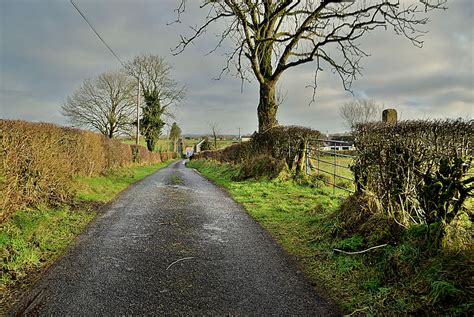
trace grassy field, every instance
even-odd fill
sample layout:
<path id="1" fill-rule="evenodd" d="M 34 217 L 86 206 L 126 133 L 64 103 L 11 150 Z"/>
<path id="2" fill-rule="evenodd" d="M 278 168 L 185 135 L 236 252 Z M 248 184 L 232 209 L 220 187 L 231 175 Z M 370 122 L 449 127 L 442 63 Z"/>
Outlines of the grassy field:
<path id="1" fill-rule="evenodd" d="M 334 184 L 351 190 L 355 190 L 354 182 L 349 180 L 354 178 L 352 171 L 349 168 L 353 162 L 353 158 L 343 157 L 338 157 L 337 155 L 335 160 L 333 156 L 325 155 L 318 157 L 311 157 L 311 163 L 312 167 L 311 175 L 321 175 L 322 179 L 326 181 L 329 184 Z M 336 174 L 336 177 L 333 175 Z"/>
<path id="2" fill-rule="evenodd" d="M 54 208 L 43 205 L 16 212 L 13 216 L 0 226 L 0 257 L 2 258 L 0 284 L 0 306 L 6 309 L 11 306 L 13 301 L 24 286 L 29 284 L 35 280 L 43 270 L 53 263 L 64 251 L 91 220 L 95 218 L 97 207 L 115 198 L 117 194 L 131 184 L 167 165 L 169 163 L 161 163 L 153 165 L 125 168 L 111 173 L 105 176 L 76 178 L 77 190 L 76 199 L 73 204 Z M 0 315 L 6 312 L 0 309 Z"/>
<path id="3" fill-rule="evenodd" d="M 239 170 L 234 166 L 207 161 L 190 161 L 187 166 L 195 168 L 204 175 L 225 188 L 235 200 L 243 204 L 248 213 L 266 228 L 283 247 L 297 258 L 302 268 L 324 295 L 337 303 L 344 314 L 377 315 L 417 314 L 428 315 L 453 315 L 465 313 L 473 310 L 472 295 L 472 259 L 467 252 L 458 252 L 447 254 L 429 254 L 420 238 L 426 230 L 425 226 L 415 227 L 402 233 L 393 233 L 388 225 L 390 219 L 376 218 L 363 222 L 364 215 L 357 207 L 357 203 L 337 192 L 333 196 L 331 188 L 301 183 L 290 179 L 233 181 Z M 348 252 L 360 251 L 385 243 L 389 244 L 365 253 L 351 255 L 336 251 L 338 249 Z M 353 211 L 349 214 L 341 212 L 342 205 Z M 398 241 L 392 238 L 393 234 L 402 235 Z"/>
<path id="4" fill-rule="evenodd" d="M 156 152 L 173 151 L 173 145 L 171 141 L 167 139 L 159 139 L 156 144 L 155 150 Z M 217 149 L 221 149 L 238 142 L 231 140 L 217 140 Z M 185 139 L 184 141 L 185 147 L 191 147 L 198 143 L 201 139 Z M 121 139 L 122 142 L 126 144 L 135 144 L 135 140 L 129 139 Z M 140 145 L 146 147 L 146 142 L 142 136 L 140 139 Z M 211 143 L 213 143 L 212 141 L 211 139 Z"/>

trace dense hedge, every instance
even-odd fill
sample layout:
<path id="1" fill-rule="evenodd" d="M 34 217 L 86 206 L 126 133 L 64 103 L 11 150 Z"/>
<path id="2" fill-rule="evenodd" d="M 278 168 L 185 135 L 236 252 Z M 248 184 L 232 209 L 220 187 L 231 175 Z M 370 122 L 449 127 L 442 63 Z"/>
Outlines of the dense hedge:
<path id="1" fill-rule="evenodd" d="M 127 145 L 92 132 L 58 126 L 46 123 L 34 123 L 22 121 L 0 120 L 0 222 L 6 219 L 10 213 L 22 207 L 39 203 L 56 204 L 70 199 L 73 194 L 73 178 L 77 176 L 89 176 L 96 175 L 137 162 L 142 163 L 153 163 L 167 160 L 173 157 L 173 153 L 150 153 L 146 148 Z"/>
<path id="2" fill-rule="evenodd" d="M 278 175 L 277 171 L 282 169 L 286 165 L 290 170 L 295 169 L 297 173 L 301 171 L 307 146 L 311 139 L 316 139 L 322 136 L 319 131 L 308 128 L 296 126 L 277 126 L 264 133 L 253 135 L 250 141 L 233 145 L 217 151 L 205 151 L 192 156 L 196 159 L 213 159 L 222 162 L 228 162 L 242 164 L 243 178 L 247 178 L 253 176 L 261 176 L 262 168 L 253 168 L 265 166 L 271 175 Z"/>
<path id="3" fill-rule="evenodd" d="M 381 203 L 384 210 L 405 227 L 413 223 L 422 224 L 448 223 L 454 219 L 463 206 L 467 198 L 472 197 L 474 180 L 471 167 L 474 143 L 474 120 L 459 120 L 425 120 L 403 121 L 396 124 L 373 123 L 356 126 L 354 134 L 357 157 L 354 166 L 355 177 L 359 191 L 365 190 L 374 193 Z"/>

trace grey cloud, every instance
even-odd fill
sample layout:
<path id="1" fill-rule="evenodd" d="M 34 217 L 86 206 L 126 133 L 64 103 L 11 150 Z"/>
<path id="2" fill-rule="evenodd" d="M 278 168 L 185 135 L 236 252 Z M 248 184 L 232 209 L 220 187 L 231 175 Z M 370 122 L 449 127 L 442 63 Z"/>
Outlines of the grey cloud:
<path id="1" fill-rule="evenodd" d="M 0 2 L 1 20 L 0 58 L 1 62 L 0 93 L 1 117 L 51 121 L 63 124 L 67 121 L 58 113 L 61 103 L 85 79 L 120 66 L 103 46 L 67 1 L 4 0 Z M 219 74 L 224 62 L 221 50 L 211 56 L 204 56 L 216 42 L 214 35 L 219 29 L 219 24 L 180 55 L 172 56 L 170 49 L 177 44 L 180 34 L 189 32 L 189 26 L 198 24 L 205 12 L 198 10 L 199 1 L 189 1 L 191 6 L 183 17 L 183 23 L 166 26 L 173 18 L 177 0 L 121 0 L 107 1 L 77 0 L 76 2 L 122 59 L 126 60 L 142 52 L 164 55 L 174 67 L 177 80 L 187 86 L 188 97 L 175 111 L 185 133 L 207 132 L 206 121 L 219 121 L 225 133 L 235 133 L 238 126 L 249 134 L 257 128 L 256 109 L 258 102 L 258 87 L 255 81 L 244 86 L 244 93 L 240 93 L 240 80 L 226 75 L 219 81 L 212 80 Z M 416 49 L 407 41 L 388 32 L 375 32 L 360 43 L 372 56 L 364 60 L 364 76 L 354 83 L 353 89 L 356 96 L 365 96 L 399 109 L 405 119 L 431 116 L 473 116 L 473 36 L 472 17 L 474 10 L 474 2 L 470 0 L 449 1 L 450 10 L 434 13 L 425 38 L 426 42 L 423 49 Z M 338 106 L 352 99 L 353 95 L 343 90 L 339 79 L 331 73 L 329 68 L 319 76 L 316 102 L 308 107 L 313 91 L 304 87 L 312 82 L 315 65 L 304 65 L 283 75 L 282 89 L 287 92 L 287 100 L 280 108 L 278 117 L 281 123 L 309 126 L 324 131 L 338 131 L 343 128 L 338 113 Z"/>

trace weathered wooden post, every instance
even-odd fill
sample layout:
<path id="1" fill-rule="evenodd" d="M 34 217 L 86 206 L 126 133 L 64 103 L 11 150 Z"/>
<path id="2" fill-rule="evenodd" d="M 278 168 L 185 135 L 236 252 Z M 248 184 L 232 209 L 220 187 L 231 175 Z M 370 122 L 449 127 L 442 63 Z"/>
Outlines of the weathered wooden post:
<path id="1" fill-rule="evenodd" d="M 397 111 L 394 109 L 384 109 L 382 113 L 382 121 L 386 123 L 390 123 L 393 124 L 397 122 Z"/>
<path id="2" fill-rule="evenodd" d="M 305 163 L 306 167 L 306 175 L 310 175 L 310 167 L 309 150 L 309 144 L 307 144 L 306 147 L 305 159 L 306 165 Z"/>

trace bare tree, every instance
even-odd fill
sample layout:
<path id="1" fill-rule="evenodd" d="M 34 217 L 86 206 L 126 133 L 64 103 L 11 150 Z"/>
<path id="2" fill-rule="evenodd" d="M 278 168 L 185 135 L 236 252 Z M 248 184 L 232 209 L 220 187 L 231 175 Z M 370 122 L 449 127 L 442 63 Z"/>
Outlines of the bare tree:
<path id="1" fill-rule="evenodd" d="M 173 78 L 172 74 L 173 68 L 164 58 L 157 55 L 145 54 L 137 56 L 125 64 L 125 72 L 139 82 L 142 93 L 145 99 L 151 95 L 156 95 L 163 110 L 164 114 L 172 116 L 169 107 L 177 104 L 185 97 L 185 88 L 180 86 Z"/>
<path id="2" fill-rule="evenodd" d="M 165 124 L 164 117 L 173 117 L 170 107 L 177 104 L 184 98 L 185 92 L 184 87 L 180 87 L 173 78 L 171 73 L 173 68 L 161 57 L 157 55 L 143 54 L 134 58 L 125 64 L 125 72 L 133 78 L 140 86 L 144 99 L 144 106 L 142 106 L 142 118 L 140 121 L 140 130 L 146 140 L 148 149 L 152 151 L 156 142 L 160 135 Z"/>
<path id="3" fill-rule="evenodd" d="M 128 133 L 133 121 L 133 101 L 132 96 L 133 86 L 128 77 L 122 73 L 118 72 L 106 72 L 95 78 L 85 80 L 80 88 L 75 91 L 72 95 L 68 97 L 62 107 L 62 114 L 66 116 L 69 122 L 76 126 L 94 129 L 111 138 L 121 133 Z"/>
<path id="4" fill-rule="evenodd" d="M 346 103 L 339 108 L 339 113 L 341 117 L 344 121 L 345 128 L 351 129 L 356 124 L 361 123 L 365 123 L 373 121 L 380 121 L 383 107 L 372 100 L 366 99 L 357 99 L 357 100 Z"/>
<path id="5" fill-rule="evenodd" d="M 211 134 L 213 138 L 214 142 L 214 149 L 217 149 L 217 139 L 220 133 L 220 128 L 217 122 L 208 122 L 208 125 L 211 130 Z"/>
<path id="6" fill-rule="evenodd" d="M 423 43 L 419 37 L 424 32 L 419 28 L 429 22 L 425 12 L 435 9 L 443 9 L 447 0 L 413 0 L 409 1 L 389 0 L 338 1 L 334 0 L 247 0 L 243 1 L 233 0 L 205 0 L 200 7 L 208 12 L 206 19 L 201 25 L 193 28 L 193 32 L 188 36 L 181 36 L 181 40 L 173 53 L 178 54 L 208 30 L 213 23 L 223 21 L 224 28 L 218 36 L 218 43 L 211 52 L 231 42 L 231 49 L 227 53 L 227 62 L 220 74 L 232 71 L 239 75 L 242 81 L 252 75 L 258 80 L 260 88 L 260 98 L 257 111 L 260 133 L 278 124 L 276 117 L 278 106 L 276 99 L 275 87 L 282 74 L 290 68 L 312 62 L 316 63 L 313 88 L 315 93 L 318 72 L 327 66 L 341 78 L 344 88 L 349 91 L 354 79 L 360 74 L 361 68 L 359 62 L 367 53 L 360 47 L 358 40 L 371 31 L 378 28 L 393 28 L 394 32 L 405 37 L 415 45 L 421 47 Z M 177 13 L 178 22 L 186 8 L 187 0 L 181 0 Z"/>

